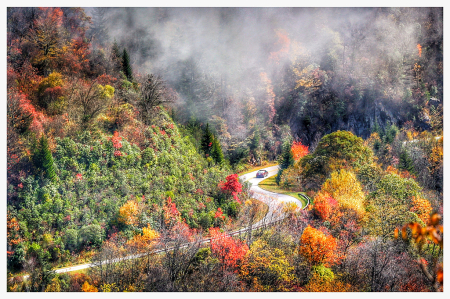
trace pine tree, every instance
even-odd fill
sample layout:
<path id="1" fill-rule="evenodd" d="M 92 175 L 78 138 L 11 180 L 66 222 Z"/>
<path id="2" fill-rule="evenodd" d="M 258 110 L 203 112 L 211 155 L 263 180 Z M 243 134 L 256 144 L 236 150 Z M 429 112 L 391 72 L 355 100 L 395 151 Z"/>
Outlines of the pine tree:
<path id="1" fill-rule="evenodd" d="M 132 71 L 129 54 L 128 53 L 125 48 L 124 48 L 122 56 L 122 62 L 123 72 L 129 81 L 131 81 L 133 80 Z"/>
<path id="2" fill-rule="evenodd" d="M 202 137 L 200 147 L 201 151 L 208 157 L 211 156 L 211 153 L 213 142 L 214 137 L 210 129 L 209 128 L 209 124 L 207 124 Z"/>
<path id="3" fill-rule="evenodd" d="M 292 141 L 288 139 L 283 142 L 281 157 L 279 161 L 280 167 L 278 174 L 275 179 L 278 186 L 280 184 L 281 178 L 283 171 L 289 167 L 294 164 L 295 161 L 293 155 L 292 148 L 291 150 L 292 145 Z"/>
<path id="4" fill-rule="evenodd" d="M 284 170 L 285 169 L 294 164 L 295 160 L 294 159 L 293 154 L 291 149 L 292 145 L 290 140 L 286 140 L 283 144 L 280 163 L 280 168 Z"/>
<path id="5" fill-rule="evenodd" d="M 121 56 L 119 47 L 117 42 L 114 38 L 114 40 L 112 48 L 112 55 L 116 58 L 120 58 Z"/>
<path id="6" fill-rule="evenodd" d="M 35 148 L 32 160 L 37 172 L 41 171 L 43 174 L 43 176 L 51 181 L 55 181 L 56 175 L 54 168 L 54 163 L 52 155 L 49 147 L 47 138 L 43 134 Z"/>
<path id="7" fill-rule="evenodd" d="M 113 64 L 113 70 L 119 73 L 123 69 L 122 64 L 123 66 L 122 60 L 122 56 L 120 52 L 119 46 L 115 38 L 111 49 L 110 58 Z"/>
<path id="8" fill-rule="evenodd" d="M 399 160 L 398 169 L 405 170 L 412 174 L 416 174 L 414 166 L 413 161 L 408 154 L 406 150 L 404 150 L 400 153 L 399 158 Z"/>
<path id="9" fill-rule="evenodd" d="M 224 157 L 220 143 L 218 139 L 219 138 L 214 137 L 213 139 L 211 152 L 211 156 L 217 164 L 222 164 L 224 161 Z"/>
<path id="10" fill-rule="evenodd" d="M 378 123 L 377 117 L 375 115 L 374 125 L 374 129 L 373 127 L 372 133 L 379 133 L 377 134 L 381 135 L 381 131 L 380 127 Z"/>

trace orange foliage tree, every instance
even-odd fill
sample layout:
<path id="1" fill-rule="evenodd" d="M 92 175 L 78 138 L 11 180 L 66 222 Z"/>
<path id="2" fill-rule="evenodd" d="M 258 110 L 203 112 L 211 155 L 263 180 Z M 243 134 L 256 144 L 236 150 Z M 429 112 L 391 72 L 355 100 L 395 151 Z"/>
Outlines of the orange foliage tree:
<path id="1" fill-rule="evenodd" d="M 98 292 L 98 290 L 95 286 L 91 285 L 90 285 L 88 281 L 85 281 L 82 287 L 82 291 L 85 292 Z"/>
<path id="2" fill-rule="evenodd" d="M 330 235 L 326 235 L 321 231 L 314 228 L 308 225 L 303 232 L 300 240 L 299 253 L 308 260 L 311 264 L 315 265 L 324 264 L 325 266 L 329 266 L 335 264 L 339 262 L 339 258 L 335 252 L 337 247 L 337 242 L 335 238 Z"/>
<path id="3" fill-rule="evenodd" d="M 416 213 L 421 220 L 422 220 L 424 224 L 427 224 L 430 217 L 430 214 L 432 210 L 431 204 L 425 199 L 418 197 L 413 196 L 411 203 L 412 203 L 412 207 L 411 207 L 410 211 Z"/>
<path id="4" fill-rule="evenodd" d="M 280 58 L 284 57 L 289 53 L 291 41 L 288 36 L 286 32 L 283 30 L 276 30 L 276 34 L 278 38 L 278 40 L 276 44 L 279 48 L 279 50 L 275 52 L 270 52 L 270 54 L 269 59 L 273 61 L 277 64 L 280 62 Z"/>
<path id="5" fill-rule="evenodd" d="M 438 263 L 436 256 L 433 260 L 434 267 L 430 267 L 427 261 L 422 257 L 424 245 L 430 240 L 436 244 L 442 249 L 443 247 L 443 231 L 442 216 L 436 213 L 430 217 L 427 226 L 423 227 L 416 222 L 404 225 L 401 229 L 401 235 L 403 240 L 408 240 L 408 236 L 407 229 L 410 228 L 412 235 L 412 237 L 418 246 L 419 252 L 418 250 L 419 256 L 417 260 L 422 272 L 431 284 L 432 284 L 434 291 L 443 291 L 443 263 Z M 399 230 L 397 227 L 394 232 L 395 239 L 397 239 L 399 234 Z"/>
<path id="6" fill-rule="evenodd" d="M 46 70 L 49 68 L 55 66 L 52 64 L 62 48 L 64 39 L 62 34 L 63 12 L 60 8 L 39 8 L 39 17 L 35 20 L 33 28 L 29 31 L 28 37 L 35 49 L 35 51 L 32 63 L 42 70 Z"/>
<path id="7" fill-rule="evenodd" d="M 8 213 L 7 218 L 7 238 L 8 246 L 16 245 L 21 242 L 21 239 L 19 233 L 19 225 L 17 220 L 14 216 L 12 219 Z"/>
<path id="8" fill-rule="evenodd" d="M 294 160 L 296 161 L 300 160 L 303 156 L 307 155 L 309 152 L 308 146 L 304 145 L 299 141 L 297 142 L 293 142 L 291 149 L 293 153 Z"/>

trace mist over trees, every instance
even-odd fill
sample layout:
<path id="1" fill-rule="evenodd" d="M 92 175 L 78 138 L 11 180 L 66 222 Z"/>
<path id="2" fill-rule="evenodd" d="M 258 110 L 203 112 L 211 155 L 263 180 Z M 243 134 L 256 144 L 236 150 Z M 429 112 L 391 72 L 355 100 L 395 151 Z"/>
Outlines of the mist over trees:
<path id="1" fill-rule="evenodd" d="M 313 147 L 324 134 L 340 129 L 354 131 L 358 136 L 367 138 L 376 126 L 383 128 L 388 124 L 400 125 L 413 120 L 414 126 L 422 129 L 437 128 L 430 121 L 430 109 L 438 109 L 442 103 L 442 28 L 438 25 L 442 22 L 442 10 L 438 8 L 109 8 L 101 10 L 101 23 L 107 31 L 110 41 L 115 40 L 129 50 L 135 70 L 159 74 L 179 93 L 177 114 L 178 120 L 185 123 L 192 119 L 205 123 L 216 117 L 223 119 L 231 136 L 229 143 L 238 144 L 255 133 L 246 122 L 246 115 L 251 111 L 254 115 L 254 126 L 268 131 L 265 140 L 273 138 L 281 141 L 281 126 L 288 125 L 293 136 Z M 264 144 L 265 151 L 270 149 L 272 141 Z M 99 9 L 93 9 L 94 21 Z M 280 142 L 275 150 L 281 151 Z"/>

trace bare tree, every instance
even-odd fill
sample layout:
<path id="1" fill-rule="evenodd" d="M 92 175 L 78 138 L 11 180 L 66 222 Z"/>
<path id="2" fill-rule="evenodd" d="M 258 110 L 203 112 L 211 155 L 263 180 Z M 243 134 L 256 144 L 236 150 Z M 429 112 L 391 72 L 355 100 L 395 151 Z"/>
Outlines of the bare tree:
<path id="1" fill-rule="evenodd" d="M 96 80 L 94 80 L 88 83 L 78 79 L 71 87 L 68 92 L 69 98 L 69 106 L 68 112 L 70 117 L 80 123 L 86 128 L 92 120 L 101 113 L 108 104 L 109 100 L 112 96 L 104 87 L 98 84 Z"/>
<path id="2" fill-rule="evenodd" d="M 139 106 L 140 116 L 144 123 L 148 124 L 151 119 L 156 107 L 174 102 L 176 97 L 175 92 L 170 89 L 166 86 L 164 81 L 158 76 L 152 74 L 148 75 L 139 80 L 139 87 L 140 97 L 138 100 L 137 106 Z"/>

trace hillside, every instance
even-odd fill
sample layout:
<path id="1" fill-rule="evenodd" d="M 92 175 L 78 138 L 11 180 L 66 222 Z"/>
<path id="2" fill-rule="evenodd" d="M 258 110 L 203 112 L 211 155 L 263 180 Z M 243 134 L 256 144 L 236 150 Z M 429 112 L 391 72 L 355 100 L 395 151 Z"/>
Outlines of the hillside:
<path id="1" fill-rule="evenodd" d="M 391 8 L 140 8 L 8 7 L 7 12 L 7 290 L 11 292 L 276 292 L 443 292 L 443 151 L 443 8 Z M 246 177 L 244 183 L 237 175 L 267 169 L 276 174 L 260 185 L 275 192 L 254 193 L 261 178 Z M 287 194 L 302 195 L 308 202 L 301 210 Z M 89 269 L 65 273 L 63 267 L 79 265 Z M 256 224 L 275 215 L 283 216 L 255 228 Z"/>

